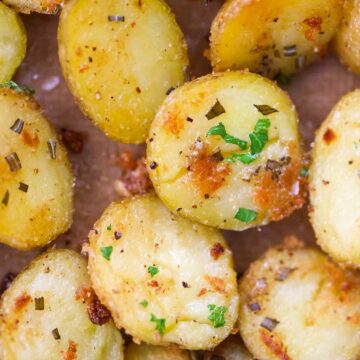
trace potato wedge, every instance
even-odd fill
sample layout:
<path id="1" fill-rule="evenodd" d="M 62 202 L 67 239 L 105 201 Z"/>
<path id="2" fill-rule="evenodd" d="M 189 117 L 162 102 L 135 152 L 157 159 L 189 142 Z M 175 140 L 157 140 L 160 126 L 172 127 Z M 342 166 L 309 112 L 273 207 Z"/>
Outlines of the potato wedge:
<path id="1" fill-rule="evenodd" d="M 325 255 L 314 249 L 277 247 L 269 250 L 263 257 L 252 264 L 240 284 L 241 307 L 240 312 L 240 332 L 247 346 L 255 358 L 271 360 L 326 360 L 330 359 L 343 360 L 351 360 L 360 358 L 360 333 L 359 329 L 360 299 L 360 273 L 353 271 L 345 270 L 329 260 Z"/>
<path id="2" fill-rule="evenodd" d="M 98 311 L 101 315 L 100 303 L 94 298 L 86 268 L 86 261 L 73 251 L 67 250 L 51 250 L 38 257 L 17 277 L 12 285 L 2 296 L 0 310 L 1 319 L 0 326 L 0 358 L 4 360 L 22 360 L 27 359 L 50 360 L 66 359 L 89 360 L 104 360 L 123 359 L 122 340 L 120 333 L 115 327 L 110 319 L 100 326 L 93 323 L 89 318 L 89 314 Z"/>
<path id="3" fill-rule="evenodd" d="M 342 22 L 340 28 L 336 33 L 334 40 L 334 48 L 341 61 L 356 73 L 360 74 L 360 24 L 359 26 L 360 18 L 360 0 L 345 0 Z"/>
<path id="4" fill-rule="evenodd" d="M 233 335 L 229 337 L 215 349 L 211 352 L 206 353 L 204 356 L 204 360 L 255 360 L 248 351 L 238 335 Z"/>
<path id="5" fill-rule="evenodd" d="M 73 177 L 70 164 L 64 147 L 58 139 L 54 130 L 43 115 L 42 110 L 35 100 L 24 93 L 1 87 L 0 92 L 0 232 L 0 242 L 19 249 L 25 250 L 45 245 L 69 228 L 72 222 L 73 200 Z"/>
<path id="6" fill-rule="evenodd" d="M 143 0 L 130 2 L 126 0 L 70 0 L 62 11 L 58 36 L 59 40 L 59 53 L 64 75 L 71 91 L 77 99 L 84 113 L 88 115 L 98 127 L 104 131 L 110 138 L 127 143 L 140 143 L 145 141 L 150 124 L 167 93 L 174 87 L 181 85 L 185 80 L 188 67 L 187 49 L 181 32 L 170 9 L 163 0 Z"/>
<path id="7" fill-rule="evenodd" d="M 42 13 L 47 14 L 56 14 L 62 6 L 65 0 L 3 0 L 4 3 L 10 6 L 19 12 L 27 14 L 34 12 Z"/>
<path id="8" fill-rule="evenodd" d="M 360 153 L 360 89 L 348 94 L 341 99 L 321 126 L 316 135 L 312 156 L 313 160 L 309 176 L 311 209 L 310 217 L 319 245 L 337 261 L 360 266 L 360 207 L 356 200 L 360 195 L 359 183 Z"/>
<path id="9" fill-rule="evenodd" d="M 225 72 L 227 73 L 209 75 L 186 84 L 172 93 L 165 101 L 152 124 L 148 141 L 147 156 L 148 169 L 157 194 L 172 211 L 198 222 L 224 229 L 243 230 L 247 228 L 262 225 L 284 218 L 303 205 L 304 199 L 303 180 L 299 175 L 302 168 L 302 152 L 298 129 L 298 118 L 293 104 L 286 94 L 272 82 L 258 75 L 245 72 Z"/>
<path id="10" fill-rule="evenodd" d="M 228 336 L 238 316 L 238 299 L 236 279 L 231 253 L 228 249 L 222 236 L 217 230 L 205 227 L 172 214 L 167 209 L 153 194 L 128 199 L 110 205 L 99 220 L 90 234 L 89 261 L 89 271 L 96 294 L 111 312 L 117 326 L 138 339 L 150 344 L 167 346 L 172 344 L 192 350 L 213 348 Z"/>
<path id="11" fill-rule="evenodd" d="M 177 349 L 173 348 L 169 348 L 144 344 L 139 344 L 132 343 L 126 348 L 125 357 L 126 360 L 190 360 L 189 353 L 185 350 Z"/>
<path id="12" fill-rule="evenodd" d="M 22 21 L 15 11 L 0 2 L 0 83 L 10 80 L 21 63 L 24 57 L 26 52 L 27 38 L 25 29 Z"/>
<path id="13" fill-rule="evenodd" d="M 339 24 L 341 16 L 343 0 L 296 0 L 292 1 L 284 0 L 230 0 L 225 3 L 212 23 L 211 32 L 211 61 L 215 71 L 222 71 L 226 69 L 247 69 L 271 78 L 283 75 L 291 75 L 296 73 L 325 53 L 329 42 L 334 35 Z"/>

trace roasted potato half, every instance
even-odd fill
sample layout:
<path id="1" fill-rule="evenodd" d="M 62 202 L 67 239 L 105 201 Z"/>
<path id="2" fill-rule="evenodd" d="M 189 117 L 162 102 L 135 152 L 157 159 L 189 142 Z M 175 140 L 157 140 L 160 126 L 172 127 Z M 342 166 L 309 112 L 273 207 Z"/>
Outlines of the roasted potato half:
<path id="1" fill-rule="evenodd" d="M 340 28 L 336 33 L 334 40 L 334 47 L 337 54 L 344 63 L 356 73 L 360 74 L 360 24 L 359 26 L 360 18 L 360 0 L 345 0 L 342 22 Z"/>
<path id="2" fill-rule="evenodd" d="M 343 360 L 352 360 L 360 358 L 360 276 L 359 272 L 343 269 L 331 261 L 318 250 L 306 248 L 278 247 L 269 250 L 263 257 L 252 264 L 240 284 L 241 305 L 240 310 L 240 328 L 241 334 L 247 346 L 256 359 L 281 360 L 326 360 L 330 359 Z"/>
<path id="3" fill-rule="evenodd" d="M 175 345 L 187 349 L 211 349 L 227 337 L 238 317 L 238 297 L 235 272 L 233 266 L 232 255 L 222 236 L 217 230 L 193 223 L 169 212 L 159 199 L 150 194 L 111 204 L 96 224 L 90 235 L 89 260 L 89 270 L 95 292 L 111 312 L 117 326 L 136 338 L 153 345 Z"/>
<path id="4" fill-rule="evenodd" d="M 27 38 L 24 26 L 21 19 L 16 13 L 16 12 L 0 2 L 0 83 L 10 80 L 24 58 L 26 52 Z"/>
<path id="5" fill-rule="evenodd" d="M 0 88 L 0 231 L 0 241 L 15 248 L 25 250 L 45 245 L 69 228 L 72 222 L 73 200 L 73 178 L 70 164 L 64 147 L 58 139 L 56 133 L 43 114 L 42 110 L 35 100 L 21 92 L 7 88 Z"/>
<path id="6" fill-rule="evenodd" d="M 360 89 L 344 96 L 335 107 L 317 132 L 312 155 L 313 159 L 309 177 L 311 207 L 310 218 L 320 245 L 327 252 L 337 261 L 360 266 L 360 206 L 357 202 L 360 192 L 359 184 L 360 152 Z"/>
<path id="7" fill-rule="evenodd" d="M 207 76 L 188 83 L 171 93 L 165 101 L 151 126 L 147 151 L 147 164 L 151 179 L 158 195 L 172 211 L 201 223 L 225 229 L 241 230 L 284 218 L 303 205 L 304 197 L 303 180 L 300 176 L 302 165 L 302 151 L 298 129 L 298 118 L 294 106 L 288 96 L 272 82 L 258 75 L 245 72 L 227 72 Z"/>
<path id="8" fill-rule="evenodd" d="M 2 296 L 0 310 L 0 358 L 4 360 L 21 360 L 28 359 L 51 360 L 65 359 L 90 360 L 104 360 L 123 359 L 122 337 L 111 321 L 109 314 L 94 295 L 86 269 L 86 261 L 73 251 L 67 250 L 52 250 L 38 257 L 17 277 L 12 285 Z"/>
<path id="9" fill-rule="evenodd" d="M 187 75 L 188 65 L 187 48 L 181 31 L 170 9 L 163 0 L 143 0 L 139 1 L 117 0 L 70 0 L 65 6 L 61 14 L 58 36 L 59 42 L 59 53 L 64 75 L 71 91 L 77 99 L 82 109 L 93 121 L 101 129 L 111 138 L 127 143 L 140 143 L 145 141 L 150 124 L 163 100 L 170 91 L 184 82 Z"/>
<path id="10" fill-rule="evenodd" d="M 229 337 L 215 349 L 211 352 L 207 352 L 204 356 L 204 360 L 255 360 L 248 351 L 244 345 L 242 341 L 238 335 L 233 335 Z"/>
<path id="11" fill-rule="evenodd" d="M 296 0 L 292 1 L 284 0 L 228 0 L 222 7 L 212 24 L 211 31 L 211 61 L 215 71 L 222 71 L 226 69 L 247 69 L 271 78 L 283 75 L 291 75 L 296 73 L 325 53 L 329 42 L 335 34 L 341 18 L 343 0 Z"/>
<path id="12" fill-rule="evenodd" d="M 27 14 L 34 12 L 49 14 L 53 14 L 57 13 L 63 4 L 65 0 L 3 0 L 3 2 L 13 8 L 17 11 Z"/>
<path id="13" fill-rule="evenodd" d="M 131 343 L 127 348 L 125 354 L 125 360 L 191 360 L 189 353 L 185 350 L 178 349 L 174 348 L 168 348 L 160 346 L 156 346 L 145 344 L 139 344 Z"/>

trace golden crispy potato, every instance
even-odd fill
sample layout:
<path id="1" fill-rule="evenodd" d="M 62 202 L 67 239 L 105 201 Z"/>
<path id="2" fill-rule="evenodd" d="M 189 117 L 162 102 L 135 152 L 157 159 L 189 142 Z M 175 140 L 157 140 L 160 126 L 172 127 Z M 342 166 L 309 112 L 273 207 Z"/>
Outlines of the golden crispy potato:
<path id="1" fill-rule="evenodd" d="M 72 222 L 73 200 L 73 178 L 70 164 L 64 147 L 58 139 L 54 130 L 45 118 L 39 105 L 30 97 L 20 92 L 6 88 L 0 88 L 0 95 L 0 236 L 0 241 L 15 248 L 24 250 L 45 245 L 69 228 Z"/>
<path id="2" fill-rule="evenodd" d="M 359 183 L 360 153 L 360 119 L 359 115 L 360 109 L 360 90 L 356 90 L 341 99 L 321 126 L 316 136 L 313 151 L 313 160 L 310 172 L 310 198 L 312 207 L 310 212 L 310 216 L 318 241 L 322 248 L 338 261 L 360 266 L 360 207 L 357 200 L 360 195 Z"/>
<path id="3" fill-rule="evenodd" d="M 65 0 L 3 0 L 3 2 L 13 8 L 17 11 L 27 14 L 34 12 L 49 14 L 53 14 L 57 13 L 63 4 Z"/>
<path id="4" fill-rule="evenodd" d="M 26 51 L 27 38 L 25 29 L 21 19 L 16 13 L 16 12 L 9 8 L 0 1 L 0 83 L 10 80 L 24 58 Z"/>
<path id="5" fill-rule="evenodd" d="M 340 59 L 356 73 L 360 74 L 360 0 L 345 0 L 342 22 L 340 28 L 336 33 L 334 40 L 334 47 L 336 52 Z"/>
<path id="6" fill-rule="evenodd" d="M 123 360 L 122 339 L 120 333 L 113 324 L 107 312 L 95 297 L 90 286 L 90 280 L 86 270 L 86 261 L 74 252 L 69 250 L 52 250 L 36 258 L 25 271 L 17 277 L 12 285 L 3 295 L 0 308 L 0 358 L 4 360 L 21 360 L 28 359 L 47 360 L 70 359 L 85 360 Z M 95 325 L 90 318 L 102 325 Z M 107 319 L 103 314 L 107 313 Z"/>
<path id="7" fill-rule="evenodd" d="M 187 50 L 182 34 L 169 7 L 161 0 L 143 0 L 130 2 L 126 0 L 71 0 L 62 11 L 58 36 L 59 40 L 59 55 L 65 77 L 72 92 L 79 102 L 82 109 L 110 138 L 127 143 L 140 143 L 145 141 L 150 124 L 167 93 L 184 82 L 188 66 Z"/>
<path id="8" fill-rule="evenodd" d="M 128 360 L 190 360 L 189 353 L 185 350 L 177 349 L 173 348 L 169 348 L 158 346 L 143 344 L 138 345 L 132 342 L 127 348 L 125 354 L 125 359 Z"/>
<path id="9" fill-rule="evenodd" d="M 206 353 L 203 360 L 252 360 L 254 359 L 245 347 L 243 343 L 238 335 L 234 335 L 229 337 L 222 343 L 212 352 Z"/>
<path id="10" fill-rule="evenodd" d="M 360 359 L 360 276 L 358 272 L 342 269 L 317 250 L 304 248 L 278 247 L 271 249 L 260 259 L 252 264 L 240 284 L 241 305 L 240 310 L 240 328 L 241 334 L 247 346 L 255 358 L 270 360 L 326 360 L 330 359 L 343 360 Z"/>
<path id="11" fill-rule="evenodd" d="M 230 0 L 225 3 L 213 22 L 211 29 L 211 60 L 215 71 L 222 71 L 226 69 L 247 69 L 271 78 L 281 75 L 291 75 L 296 73 L 319 57 L 323 56 L 326 51 L 328 43 L 334 35 L 340 20 L 343 0 L 295 0 L 291 1 L 285 0 Z"/>
<path id="12" fill-rule="evenodd" d="M 147 153 L 147 160 L 150 177 L 159 196 L 172 211 L 204 224 L 226 229 L 241 230 L 284 218 L 303 205 L 303 180 L 299 177 L 302 167 L 302 153 L 298 129 L 298 119 L 294 106 L 286 94 L 272 82 L 258 75 L 245 72 L 226 72 L 228 73 L 210 75 L 193 81 L 174 91 L 166 100 L 157 115 L 151 127 Z"/>
<path id="13" fill-rule="evenodd" d="M 238 316 L 238 298 L 235 272 L 233 268 L 232 256 L 219 232 L 171 214 L 163 204 L 152 194 L 122 201 L 109 206 L 90 234 L 89 269 L 95 292 L 111 312 L 117 326 L 138 339 L 150 344 L 167 346 L 173 344 L 188 349 L 212 349 L 228 336 Z"/>

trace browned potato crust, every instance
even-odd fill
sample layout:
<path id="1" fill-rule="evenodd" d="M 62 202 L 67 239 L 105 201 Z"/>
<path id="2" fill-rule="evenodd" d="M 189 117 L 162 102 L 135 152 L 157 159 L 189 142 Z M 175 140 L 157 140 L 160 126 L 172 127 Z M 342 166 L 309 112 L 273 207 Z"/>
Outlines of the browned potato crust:
<path id="1" fill-rule="evenodd" d="M 16 10 L 16 11 L 21 12 L 27 14 L 34 12 L 49 14 L 53 14 L 57 13 L 65 1 L 66 0 L 3 0 L 4 3 L 10 6 Z"/>

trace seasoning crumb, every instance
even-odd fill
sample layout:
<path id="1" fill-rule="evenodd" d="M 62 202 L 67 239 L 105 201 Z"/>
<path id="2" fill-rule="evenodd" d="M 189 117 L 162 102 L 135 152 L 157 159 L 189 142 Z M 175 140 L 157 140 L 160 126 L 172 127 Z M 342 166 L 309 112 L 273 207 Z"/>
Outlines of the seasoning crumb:
<path id="1" fill-rule="evenodd" d="M 219 260 L 218 259 L 225 251 L 225 250 L 222 244 L 218 242 L 214 244 L 210 251 L 210 253 L 211 257 L 215 260 Z"/>
<path id="2" fill-rule="evenodd" d="M 29 187 L 30 186 L 22 182 L 20 182 L 18 188 L 20 190 L 24 192 L 27 192 Z"/>
<path id="3" fill-rule="evenodd" d="M 44 301 L 44 297 L 38 297 L 40 298 L 35 298 L 34 300 L 35 306 L 35 310 L 41 311 L 44 310 L 44 306 L 45 302 Z"/>
<path id="4" fill-rule="evenodd" d="M 52 330 L 52 334 L 54 339 L 56 340 L 60 340 L 61 338 L 60 334 L 58 330 L 58 328 L 56 328 Z"/>
<path id="5" fill-rule="evenodd" d="M 111 22 L 124 22 L 125 20 L 125 16 L 117 15 L 109 15 L 108 17 L 108 21 Z"/>
<path id="6" fill-rule="evenodd" d="M 276 320 L 268 317 L 265 317 L 263 321 L 261 322 L 260 326 L 271 332 L 274 330 L 279 323 L 280 322 Z"/>
<path id="7" fill-rule="evenodd" d="M 151 171 L 152 170 L 156 169 L 158 165 L 157 162 L 153 161 L 152 163 L 151 161 L 149 168 L 150 166 Z"/>
<path id="8" fill-rule="evenodd" d="M 255 313 L 259 312 L 261 309 L 260 305 L 257 303 L 251 303 L 247 305 L 250 310 Z"/>

